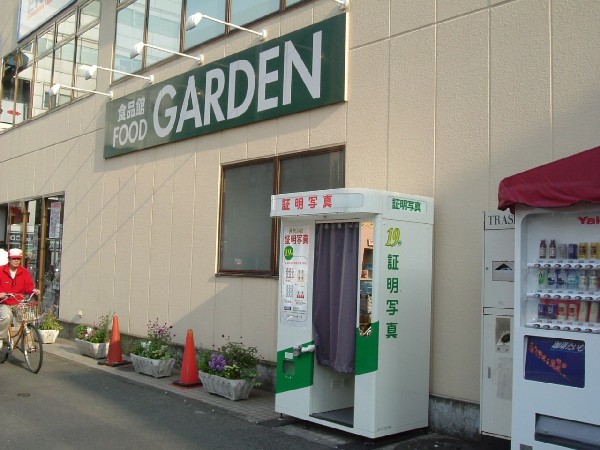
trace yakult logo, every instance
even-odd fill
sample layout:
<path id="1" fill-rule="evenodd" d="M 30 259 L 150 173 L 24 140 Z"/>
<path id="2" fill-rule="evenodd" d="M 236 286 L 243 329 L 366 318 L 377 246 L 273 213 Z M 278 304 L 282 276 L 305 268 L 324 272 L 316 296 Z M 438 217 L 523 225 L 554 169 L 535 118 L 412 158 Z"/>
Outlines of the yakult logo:
<path id="1" fill-rule="evenodd" d="M 142 119 L 131 121 L 133 118 L 145 115 L 145 97 L 141 97 L 134 100 L 128 101 L 127 104 L 121 104 L 118 109 L 118 123 L 127 122 L 113 128 L 113 147 L 117 147 L 117 141 L 120 147 L 128 143 L 132 144 L 138 141 L 142 141 L 147 134 L 148 126 L 146 119 Z"/>
<path id="2" fill-rule="evenodd" d="M 591 217 L 583 216 L 578 217 L 580 224 L 585 225 L 600 225 L 600 216 Z"/>

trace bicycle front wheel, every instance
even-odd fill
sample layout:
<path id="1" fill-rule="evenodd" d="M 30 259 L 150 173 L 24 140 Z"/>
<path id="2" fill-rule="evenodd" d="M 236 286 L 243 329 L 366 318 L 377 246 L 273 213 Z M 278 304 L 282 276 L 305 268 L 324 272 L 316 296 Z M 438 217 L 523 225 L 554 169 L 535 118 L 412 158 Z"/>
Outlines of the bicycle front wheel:
<path id="1" fill-rule="evenodd" d="M 33 373 L 38 373 L 41 369 L 43 358 L 43 347 L 39 331 L 33 325 L 27 325 L 24 331 L 24 335 L 21 341 L 21 349 L 24 355 L 29 370 Z"/>

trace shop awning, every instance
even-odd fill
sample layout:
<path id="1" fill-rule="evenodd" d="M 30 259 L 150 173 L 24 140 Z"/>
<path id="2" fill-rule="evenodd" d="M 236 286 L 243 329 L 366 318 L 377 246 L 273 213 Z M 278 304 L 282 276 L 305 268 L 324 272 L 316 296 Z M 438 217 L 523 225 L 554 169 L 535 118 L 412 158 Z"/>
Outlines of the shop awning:
<path id="1" fill-rule="evenodd" d="M 513 175 L 502 180 L 499 185 L 498 198 L 498 209 L 503 210 L 509 208 L 514 213 L 515 204 L 522 204 L 534 207 L 562 207 L 585 202 L 600 203 L 600 146 L 589 150 Z"/>

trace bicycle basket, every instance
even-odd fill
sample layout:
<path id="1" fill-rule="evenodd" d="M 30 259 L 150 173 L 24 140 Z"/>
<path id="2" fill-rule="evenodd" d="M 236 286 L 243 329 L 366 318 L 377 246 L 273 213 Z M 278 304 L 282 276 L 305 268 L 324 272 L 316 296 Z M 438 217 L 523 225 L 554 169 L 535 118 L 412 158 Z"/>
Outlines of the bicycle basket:
<path id="1" fill-rule="evenodd" d="M 36 320 L 38 316 L 37 307 L 37 303 L 23 303 L 13 307 L 13 313 L 18 322 L 31 322 Z"/>

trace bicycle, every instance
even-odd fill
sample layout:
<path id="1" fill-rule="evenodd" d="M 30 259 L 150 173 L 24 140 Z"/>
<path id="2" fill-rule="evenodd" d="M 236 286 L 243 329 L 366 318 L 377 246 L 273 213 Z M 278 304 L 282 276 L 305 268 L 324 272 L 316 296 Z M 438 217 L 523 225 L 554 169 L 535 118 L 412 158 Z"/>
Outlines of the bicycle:
<path id="1" fill-rule="evenodd" d="M 8 338 L 0 349 L 0 363 L 4 363 L 16 347 L 23 353 L 27 366 L 32 373 L 36 374 L 40 371 L 43 360 L 43 346 L 40 334 L 34 323 L 38 320 L 37 303 L 31 301 L 33 294 L 26 298 L 9 293 L 6 299 L 0 300 L 0 304 L 9 297 L 21 302 L 17 305 L 13 306 L 13 316 L 8 334 Z"/>

